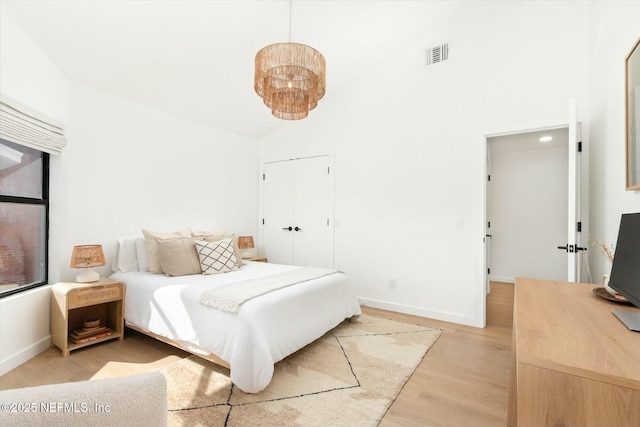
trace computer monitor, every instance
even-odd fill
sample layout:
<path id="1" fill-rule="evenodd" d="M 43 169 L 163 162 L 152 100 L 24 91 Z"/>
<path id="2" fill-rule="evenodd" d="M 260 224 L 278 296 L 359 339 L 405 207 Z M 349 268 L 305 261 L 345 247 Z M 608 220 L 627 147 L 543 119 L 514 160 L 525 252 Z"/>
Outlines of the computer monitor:
<path id="1" fill-rule="evenodd" d="M 640 213 L 630 213 L 621 215 L 619 231 L 609 282 L 609 286 L 626 298 L 635 306 L 640 308 Z M 640 312 L 633 312 L 621 310 L 613 310 L 613 312 L 629 329 L 640 332 Z"/>

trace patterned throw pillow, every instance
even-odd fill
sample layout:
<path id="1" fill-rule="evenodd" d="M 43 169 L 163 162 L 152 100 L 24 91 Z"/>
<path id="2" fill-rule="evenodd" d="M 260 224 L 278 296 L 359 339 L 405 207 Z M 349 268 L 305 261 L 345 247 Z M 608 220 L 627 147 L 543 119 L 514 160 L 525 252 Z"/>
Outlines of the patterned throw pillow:
<path id="1" fill-rule="evenodd" d="M 203 241 L 199 240 L 195 240 L 196 249 L 199 257 L 201 269 L 203 274 L 214 274 L 230 272 L 239 269 L 234 251 L 234 246 L 231 238 L 226 238 L 221 240 L 212 242 Z"/>

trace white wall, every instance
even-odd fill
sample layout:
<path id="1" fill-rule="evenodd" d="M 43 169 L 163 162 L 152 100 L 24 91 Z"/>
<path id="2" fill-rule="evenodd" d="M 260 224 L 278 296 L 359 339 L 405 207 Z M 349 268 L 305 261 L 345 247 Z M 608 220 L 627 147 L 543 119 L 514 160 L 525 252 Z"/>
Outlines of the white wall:
<path id="1" fill-rule="evenodd" d="M 608 244 L 616 244 L 621 213 L 640 212 L 640 191 L 625 191 L 625 75 L 624 60 L 640 36 L 640 1 L 627 2 L 590 2 L 591 16 L 589 37 L 590 54 L 588 67 L 590 75 L 589 100 L 591 111 L 588 121 L 591 144 L 591 191 L 592 201 L 590 205 L 591 225 L 591 234 Z M 591 250 L 589 259 L 593 281 L 601 283 L 603 274 L 609 274 L 611 266 L 597 250 Z"/>
<path id="2" fill-rule="evenodd" d="M 261 158 L 285 157 L 302 151 L 334 153 L 336 169 L 336 217 L 341 225 L 335 229 L 336 267 L 347 272 L 360 299 L 368 304 L 414 314 L 478 326 L 484 325 L 484 268 L 483 264 L 485 135 L 568 124 L 569 98 L 576 97 L 584 110 L 588 93 L 586 67 L 588 9 L 585 2 L 469 2 L 463 13 L 433 34 L 426 27 L 423 38 L 399 51 L 396 57 L 335 95 L 329 90 L 305 123 L 296 123 L 261 143 Z M 451 60 L 431 67 L 424 67 L 424 49 L 445 41 L 449 42 Z M 387 288 L 391 277 L 398 281 L 395 290 Z"/>
<path id="3" fill-rule="evenodd" d="M 257 230 L 257 199 L 258 155 L 256 143 L 180 118 L 108 95 L 78 84 L 73 84 L 70 97 L 70 141 L 63 154 L 68 163 L 65 228 L 69 229 L 60 248 L 69 257 L 73 245 L 92 243 L 102 244 L 108 261 L 113 259 L 115 239 L 120 236 L 142 233 L 141 228 L 163 231 L 171 231 L 190 227 L 197 230 L 225 229 L 240 234 L 255 235 Z M 72 280 L 77 271 L 64 267 L 61 279 Z M 104 276 L 110 273 L 109 266 L 97 270 Z"/>
<path id="4" fill-rule="evenodd" d="M 68 82 L 57 67 L 48 59 L 17 23 L 11 14 L 3 8 L 0 1 L 0 93 L 9 97 L 63 123 L 68 123 Z M 49 347 L 50 343 L 50 288 L 47 286 L 1 299 L 0 304 L 0 376 L 4 373 Z M 52 267 L 49 272 L 50 277 L 57 274 L 59 254 L 54 251 L 60 241 L 61 235 L 58 225 L 61 215 L 57 215 L 52 205 L 50 241 Z M 50 183 L 51 197 L 55 198 L 60 194 L 61 182 L 59 178 L 53 178 Z M 59 176 L 61 157 L 51 156 L 51 172 Z"/>
<path id="5" fill-rule="evenodd" d="M 8 11 L 0 4 L 0 48 L 0 76 L 0 89 L 1 93 L 32 107 L 43 113 L 64 123 L 68 122 L 68 82 L 56 65 L 44 54 Z"/>

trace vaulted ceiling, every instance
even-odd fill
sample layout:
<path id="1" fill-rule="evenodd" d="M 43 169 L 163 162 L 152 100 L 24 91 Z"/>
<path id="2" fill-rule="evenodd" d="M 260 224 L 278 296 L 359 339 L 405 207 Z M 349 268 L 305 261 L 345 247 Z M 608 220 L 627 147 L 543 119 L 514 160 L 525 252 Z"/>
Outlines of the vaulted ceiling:
<path id="1" fill-rule="evenodd" d="M 465 2 L 445 1 L 322 0 L 226 1 L 209 0 L 75 1 L 2 0 L 1 7 L 9 11 L 42 49 L 70 80 L 92 86 L 106 92 L 138 102 L 248 138 L 258 140 L 286 125 L 286 121 L 274 118 L 253 90 L 254 57 L 258 50 L 269 44 L 288 41 L 291 10 L 291 41 L 307 44 L 320 51 L 327 60 L 327 92 L 324 99 L 329 99 L 372 68 L 392 59 L 395 52 L 408 45 L 423 42 L 425 49 L 446 41 L 439 39 L 443 28 Z"/>

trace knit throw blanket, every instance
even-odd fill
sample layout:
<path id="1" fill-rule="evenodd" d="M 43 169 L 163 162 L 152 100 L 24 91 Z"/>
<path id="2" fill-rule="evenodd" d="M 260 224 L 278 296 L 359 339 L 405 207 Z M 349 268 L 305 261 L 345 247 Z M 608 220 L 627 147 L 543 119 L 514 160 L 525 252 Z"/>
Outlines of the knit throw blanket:
<path id="1" fill-rule="evenodd" d="M 201 294 L 200 303 L 210 307 L 234 313 L 237 313 L 242 303 L 265 294 L 282 288 L 301 283 L 332 274 L 337 273 L 337 270 L 328 269 L 316 267 L 305 267 L 261 278 L 252 279 L 228 284 L 206 291 Z"/>

